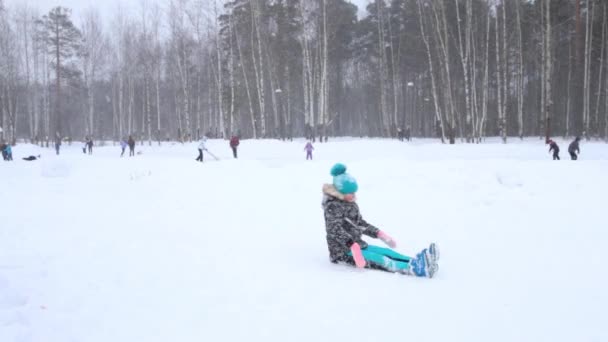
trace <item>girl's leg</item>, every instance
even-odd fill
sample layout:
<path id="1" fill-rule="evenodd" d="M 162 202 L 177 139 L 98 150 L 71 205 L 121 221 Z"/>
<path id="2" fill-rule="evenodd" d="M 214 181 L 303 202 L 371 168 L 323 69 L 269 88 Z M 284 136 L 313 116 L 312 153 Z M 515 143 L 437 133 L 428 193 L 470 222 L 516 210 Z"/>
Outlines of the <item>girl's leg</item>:
<path id="1" fill-rule="evenodd" d="M 393 250 L 388 248 L 380 247 L 374 245 L 370 245 L 364 250 L 367 250 L 374 253 L 383 255 L 395 260 L 400 261 L 408 262 L 413 258 L 400 254 Z"/>
<path id="2" fill-rule="evenodd" d="M 410 265 L 409 261 L 403 260 L 397 260 L 393 259 L 388 256 L 373 251 L 368 248 L 362 250 L 362 254 L 367 263 L 367 267 L 374 269 L 379 269 L 390 272 L 398 272 L 405 273 L 409 272 Z M 349 251 L 348 255 L 351 255 Z"/>

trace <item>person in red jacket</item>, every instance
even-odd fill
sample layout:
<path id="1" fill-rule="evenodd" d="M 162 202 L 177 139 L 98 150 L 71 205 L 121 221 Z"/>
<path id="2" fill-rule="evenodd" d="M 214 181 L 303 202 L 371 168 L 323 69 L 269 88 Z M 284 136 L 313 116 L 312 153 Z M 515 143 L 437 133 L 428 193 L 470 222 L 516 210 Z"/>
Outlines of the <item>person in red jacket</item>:
<path id="1" fill-rule="evenodd" d="M 237 147 L 239 146 L 240 142 L 238 136 L 234 135 L 233 135 L 230 140 L 230 146 L 233 152 L 234 159 L 235 158 L 237 158 Z"/>

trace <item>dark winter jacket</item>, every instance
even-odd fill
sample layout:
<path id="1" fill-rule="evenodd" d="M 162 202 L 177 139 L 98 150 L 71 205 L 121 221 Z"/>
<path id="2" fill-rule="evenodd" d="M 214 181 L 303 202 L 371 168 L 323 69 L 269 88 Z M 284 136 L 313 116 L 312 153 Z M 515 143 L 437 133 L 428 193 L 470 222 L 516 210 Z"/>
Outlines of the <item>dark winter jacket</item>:
<path id="1" fill-rule="evenodd" d="M 239 138 L 237 136 L 233 136 L 230 140 L 230 147 L 235 148 L 240 144 Z"/>
<path id="2" fill-rule="evenodd" d="M 553 154 L 558 154 L 560 150 L 558 145 L 553 140 L 550 144 L 550 147 L 549 152 L 553 151 L 555 153 Z"/>
<path id="3" fill-rule="evenodd" d="M 348 254 L 353 243 L 357 242 L 363 249 L 367 248 L 367 243 L 361 239 L 363 234 L 376 239 L 379 229 L 368 223 L 362 218 L 357 203 L 343 200 L 343 195 L 338 192 L 333 185 L 323 185 L 323 192 L 324 195 L 322 203 L 324 213 L 326 228 L 326 236 L 331 262 L 352 262 L 352 258 Z"/>
<path id="4" fill-rule="evenodd" d="M 580 153 L 579 143 L 579 139 L 577 138 L 569 145 L 568 152 L 572 154 L 573 153 Z"/>

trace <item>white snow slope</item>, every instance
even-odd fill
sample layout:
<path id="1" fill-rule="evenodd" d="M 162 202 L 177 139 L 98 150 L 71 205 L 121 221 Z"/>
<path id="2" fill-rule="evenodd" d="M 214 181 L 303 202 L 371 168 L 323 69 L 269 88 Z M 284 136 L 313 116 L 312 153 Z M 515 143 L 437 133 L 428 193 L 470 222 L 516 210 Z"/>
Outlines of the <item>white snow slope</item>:
<path id="1" fill-rule="evenodd" d="M 210 140 L 209 148 L 221 159 L 195 163 L 196 143 L 136 147 L 143 154 L 119 159 L 119 147 L 96 147 L 92 156 L 82 154 L 80 143 L 65 148 L 59 157 L 49 150 L 21 144 L 13 149 L 16 161 L 0 165 L 0 342 L 16 342 L 329 341 L 608 341 L 608 277 L 605 268 L 608 257 L 607 195 L 608 191 L 608 144 L 582 142 L 581 161 L 567 161 L 567 141 L 560 141 L 562 161 L 552 161 L 546 145 L 534 139 L 504 145 L 495 140 L 479 145 L 443 145 L 431 140 L 407 143 L 385 140 L 344 139 L 316 145 L 315 162 L 305 161 L 304 142 L 242 141 L 239 160 L 233 160 L 226 141 Z M 440 270 L 435 279 L 425 279 L 369 270 L 361 270 L 329 263 L 321 204 L 321 184 L 332 181 L 328 169 L 340 160 L 359 181 L 359 202 L 364 218 L 394 236 L 402 253 L 412 255 L 435 240 L 441 248 Z M 20 157 L 42 153 L 41 161 L 25 162 Z"/>

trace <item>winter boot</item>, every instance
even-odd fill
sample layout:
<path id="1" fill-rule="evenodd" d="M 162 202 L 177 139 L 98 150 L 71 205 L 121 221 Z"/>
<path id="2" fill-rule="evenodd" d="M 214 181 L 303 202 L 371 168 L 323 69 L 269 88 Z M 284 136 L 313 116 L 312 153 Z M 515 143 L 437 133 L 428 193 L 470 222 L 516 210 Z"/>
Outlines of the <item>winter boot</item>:
<path id="1" fill-rule="evenodd" d="M 440 255 L 439 250 L 436 244 L 435 243 L 431 243 L 428 249 L 428 253 L 430 254 L 432 262 L 436 264 L 438 259 L 439 261 L 439 257 Z"/>
<path id="2" fill-rule="evenodd" d="M 411 260 L 411 270 L 413 274 L 419 277 L 425 277 L 432 278 L 438 270 L 438 265 L 433 257 L 426 248 L 423 251 L 417 254 L 415 258 Z M 436 251 L 436 246 L 434 247 L 435 251 Z"/>

